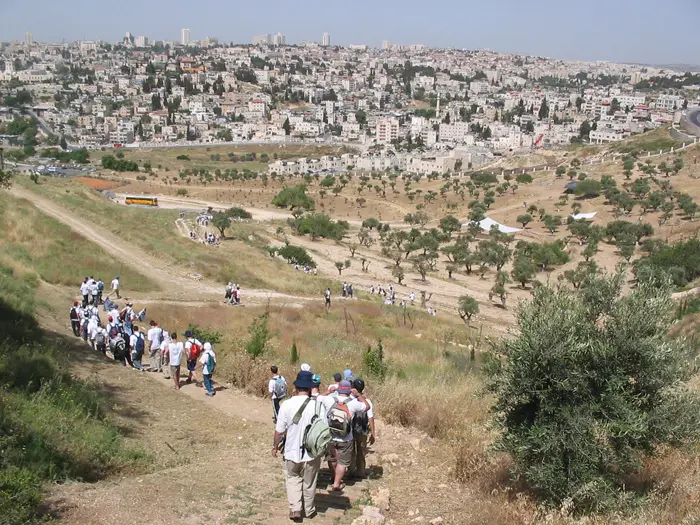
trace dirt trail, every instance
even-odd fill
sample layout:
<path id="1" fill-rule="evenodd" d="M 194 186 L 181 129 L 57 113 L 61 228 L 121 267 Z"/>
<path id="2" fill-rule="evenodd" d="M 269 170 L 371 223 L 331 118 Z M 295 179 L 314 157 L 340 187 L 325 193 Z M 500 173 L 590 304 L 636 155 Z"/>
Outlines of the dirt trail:
<path id="1" fill-rule="evenodd" d="M 95 242 L 104 250 L 137 271 L 147 275 L 161 287 L 162 291 L 155 299 L 186 300 L 193 298 L 201 300 L 222 300 L 223 286 L 204 279 L 197 279 L 184 273 L 179 268 L 146 253 L 141 252 L 135 258 L 133 247 L 105 228 L 92 224 L 52 201 L 28 190 L 15 186 L 11 191 L 15 196 L 26 199 L 48 215 L 56 219 L 82 235 Z M 268 290 L 251 289 L 245 291 L 246 298 L 254 301 L 282 299 L 288 301 L 307 301 L 305 297 L 288 295 Z"/>

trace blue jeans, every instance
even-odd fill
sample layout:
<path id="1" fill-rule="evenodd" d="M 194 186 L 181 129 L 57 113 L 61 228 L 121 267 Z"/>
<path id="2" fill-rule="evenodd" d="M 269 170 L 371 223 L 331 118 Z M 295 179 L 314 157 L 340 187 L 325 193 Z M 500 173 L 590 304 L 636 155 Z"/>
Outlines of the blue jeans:
<path id="1" fill-rule="evenodd" d="M 203 375 L 203 378 L 204 386 L 208 393 L 213 395 L 215 392 L 213 387 L 212 378 L 212 374 L 207 374 L 209 375 Z"/>

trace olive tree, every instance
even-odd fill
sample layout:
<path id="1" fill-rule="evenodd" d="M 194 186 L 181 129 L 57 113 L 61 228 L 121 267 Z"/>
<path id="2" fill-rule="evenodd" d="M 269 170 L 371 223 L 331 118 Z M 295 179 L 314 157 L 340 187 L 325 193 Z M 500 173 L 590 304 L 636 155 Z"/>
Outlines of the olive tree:
<path id="1" fill-rule="evenodd" d="M 642 280 L 635 290 L 623 297 L 624 272 L 613 275 L 591 276 L 581 289 L 536 287 L 532 302 L 521 304 L 517 313 L 517 338 L 501 340 L 491 353 L 487 369 L 487 389 L 496 396 L 492 411 L 496 427 L 500 429 L 498 447 L 512 456 L 514 473 L 549 504 L 558 505 L 568 500 L 576 511 L 602 511 L 615 506 L 623 492 L 629 475 L 639 470 L 645 456 L 651 455 L 660 446 L 682 446 L 696 439 L 700 426 L 700 403 L 696 394 L 688 389 L 686 383 L 694 370 L 690 348 L 669 336 L 674 310 L 669 281 L 663 278 Z"/>

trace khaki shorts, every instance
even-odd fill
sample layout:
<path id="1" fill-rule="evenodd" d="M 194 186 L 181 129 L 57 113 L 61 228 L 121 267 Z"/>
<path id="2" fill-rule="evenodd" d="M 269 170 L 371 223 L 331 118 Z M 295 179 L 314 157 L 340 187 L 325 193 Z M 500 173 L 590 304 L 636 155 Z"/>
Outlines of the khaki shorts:
<path id="1" fill-rule="evenodd" d="M 173 377 L 180 372 L 180 365 L 175 366 L 171 365 L 170 366 L 170 373 Z"/>
<path id="2" fill-rule="evenodd" d="M 331 455 L 334 460 L 340 465 L 344 467 L 350 467 L 352 463 L 353 449 L 353 442 L 341 442 L 333 441 L 331 447 Z"/>

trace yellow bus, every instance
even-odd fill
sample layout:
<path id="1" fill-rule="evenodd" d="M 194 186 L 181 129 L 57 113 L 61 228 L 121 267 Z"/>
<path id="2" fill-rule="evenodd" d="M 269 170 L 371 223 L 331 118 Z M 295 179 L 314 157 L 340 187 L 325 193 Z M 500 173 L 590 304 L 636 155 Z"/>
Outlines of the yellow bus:
<path id="1" fill-rule="evenodd" d="M 154 197 L 137 197 L 129 196 L 125 198 L 125 204 L 128 205 L 153 206 L 158 206 L 158 199 Z"/>

